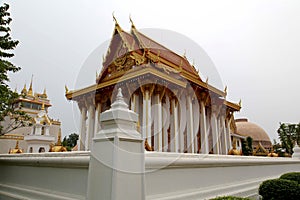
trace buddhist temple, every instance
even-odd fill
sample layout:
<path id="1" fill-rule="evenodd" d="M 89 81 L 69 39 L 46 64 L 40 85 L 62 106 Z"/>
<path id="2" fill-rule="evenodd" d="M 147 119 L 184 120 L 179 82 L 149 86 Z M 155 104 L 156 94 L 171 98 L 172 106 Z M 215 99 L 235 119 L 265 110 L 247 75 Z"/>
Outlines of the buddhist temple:
<path id="1" fill-rule="evenodd" d="M 181 56 L 166 47 L 140 32 L 130 19 L 132 24 L 130 32 L 124 31 L 114 17 L 115 25 L 110 43 L 102 64 L 100 73 L 96 79 L 94 84 L 85 88 L 73 90 L 66 89 L 66 99 L 77 102 L 81 114 L 79 150 L 90 150 L 92 138 L 101 129 L 99 121 L 99 114 L 109 109 L 116 96 L 118 88 L 122 89 L 125 100 L 132 110 L 139 115 L 138 128 L 145 141 L 145 149 L 151 151 L 214 154 L 227 154 L 232 147 L 231 137 L 236 131 L 234 112 L 241 110 L 241 104 L 231 102 L 226 99 L 228 89 L 220 90 L 201 78 L 195 66 L 189 62 L 185 55 Z"/>
<path id="2" fill-rule="evenodd" d="M 31 117 L 30 123 L 26 126 L 22 126 L 10 131 L 6 134 L 0 136 L 0 153 L 7 153 L 9 149 L 14 149 L 16 141 L 18 141 L 18 148 L 22 149 L 22 153 L 37 153 L 42 152 L 49 151 L 49 145 L 57 140 L 59 129 L 61 125 L 61 121 L 50 118 L 48 114 L 48 109 L 52 106 L 49 99 L 45 88 L 42 93 L 37 93 L 33 92 L 33 80 L 31 80 L 29 87 L 30 88 L 26 88 L 26 83 L 19 94 L 20 95 L 16 101 L 15 100 L 14 109 L 19 110 L 24 112 Z M 4 130 L 12 124 L 14 119 L 7 116 L 1 124 L 4 128 Z"/>

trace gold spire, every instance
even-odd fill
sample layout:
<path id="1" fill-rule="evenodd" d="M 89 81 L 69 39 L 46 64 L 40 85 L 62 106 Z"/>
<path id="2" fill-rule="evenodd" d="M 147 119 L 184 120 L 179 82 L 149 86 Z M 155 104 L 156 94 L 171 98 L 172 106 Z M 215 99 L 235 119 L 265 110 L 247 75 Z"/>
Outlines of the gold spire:
<path id="1" fill-rule="evenodd" d="M 241 108 L 242 102 L 241 98 L 238 104 Z"/>
<path id="2" fill-rule="evenodd" d="M 43 95 L 43 97 L 47 99 L 47 97 L 48 97 L 46 92 L 46 88 L 44 88 Z"/>
<path id="3" fill-rule="evenodd" d="M 32 76 L 29 89 L 28 92 L 28 96 L 33 96 L 32 81 L 33 83 L 33 74 Z"/>
<path id="4" fill-rule="evenodd" d="M 21 92 L 21 94 L 26 95 L 27 94 L 26 83 L 25 83 L 23 88 Z"/>
<path id="5" fill-rule="evenodd" d="M 208 82 L 209 78 L 207 76 L 206 80 L 206 84 L 208 84 Z"/>
<path id="6" fill-rule="evenodd" d="M 15 149 L 19 149 L 19 140 L 17 140 L 16 144 Z"/>
<path id="7" fill-rule="evenodd" d="M 62 146 L 61 143 L 61 128 L 59 128 L 58 138 L 57 141 L 56 146 Z"/>
<path id="8" fill-rule="evenodd" d="M 224 91 L 225 95 L 227 95 L 227 86 L 225 86 Z"/>

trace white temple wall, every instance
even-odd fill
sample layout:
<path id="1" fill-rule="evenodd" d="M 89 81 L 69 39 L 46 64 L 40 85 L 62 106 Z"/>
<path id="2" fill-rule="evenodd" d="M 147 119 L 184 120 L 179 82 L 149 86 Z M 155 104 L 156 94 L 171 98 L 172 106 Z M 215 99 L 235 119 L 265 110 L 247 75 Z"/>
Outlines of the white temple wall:
<path id="1" fill-rule="evenodd" d="M 145 177 L 146 199 L 180 199 L 184 200 L 191 199 L 208 199 L 217 196 L 232 195 L 248 197 L 257 196 L 259 184 L 266 179 L 276 178 L 285 172 L 299 171 L 300 167 L 300 159 L 283 158 L 255 157 L 212 155 L 154 152 L 147 152 L 145 155 L 145 168 L 146 172 Z M 53 199 L 86 199 L 88 170 L 90 158 L 89 152 L 64 152 L 62 153 L 47 153 L 33 154 L 11 155 L 0 155 L 0 199 Z"/>

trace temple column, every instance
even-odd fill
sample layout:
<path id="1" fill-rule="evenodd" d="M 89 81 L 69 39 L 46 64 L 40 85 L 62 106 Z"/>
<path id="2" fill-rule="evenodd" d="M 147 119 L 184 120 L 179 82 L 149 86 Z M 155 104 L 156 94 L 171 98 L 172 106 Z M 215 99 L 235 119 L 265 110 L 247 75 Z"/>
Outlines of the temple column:
<path id="1" fill-rule="evenodd" d="M 143 129 L 142 134 L 143 132 L 143 138 L 148 141 L 149 146 L 153 147 L 152 146 L 151 139 L 151 102 L 150 93 L 148 89 L 146 89 L 143 93 Z"/>
<path id="2" fill-rule="evenodd" d="M 231 148 L 232 146 L 231 138 L 230 129 L 230 123 L 228 119 L 226 119 L 226 123 L 227 125 L 226 129 L 227 139 L 227 150 L 226 155 Z"/>
<path id="3" fill-rule="evenodd" d="M 193 137 L 194 151 L 191 153 L 197 153 L 198 149 L 198 139 L 197 135 L 199 130 L 199 106 L 198 101 L 195 100 L 194 103 L 192 100 L 192 104 L 193 120 Z"/>
<path id="4" fill-rule="evenodd" d="M 166 152 L 168 151 L 168 131 L 170 124 L 170 103 L 168 95 L 166 95 L 164 101 L 162 108 L 162 122 L 163 122 L 162 126 L 162 130 L 163 136 L 162 135 L 163 143 L 163 151 Z"/>
<path id="5" fill-rule="evenodd" d="M 154 97 L 156 104 L 155 108 L 154 123 L 154 149 L 157 151 L 162 151 L 162 117 L 162 107 L 161 98 L 159 93 L 156 93 Z"/>
<path id="6" fill-rule="evenodd" d="M 89 105 L 88 114 L 88 133 L 86 139 L 86 150 L 90 150 L 90 146 L 91 146 L 92 139 L 94 136 L 95 120 L 95 109 L 93 104 L 91 104 Z"/>
<path id="7" fill-rule="evenodd" d="M 221 116 L 222 130 L 222 138 L 221 136 L 222 142 L 222 154 L 225 155 L 227 154 L 227 148 L 228 150 L 227 141 L 227 137 L 225 124 L 225 120 L 223 115 Z"/>
<path id="8" fill-rule="evenodd" d="M 100 125 L 100 121 L 101 107 L 101 103 L 98 103 L 96 108 L 95 115 L 95 122 L 94 135 L 98 132 L 99 132 L 101 128 Z"/>
<path id="9" fill-rule="evenodd" d="M 178 152 L 179 148 L 178 137 L 179 137 L 178 132 L 178 109 L 176 99 L 175 97 L 172 97 L 171 102 L 171 113 L 170 122 L 171 134 L 170 151 L 173 152 Z"/>
<path id="10" fill-rule="evenodd" d="M 186 103 L 186 95 L 184 94 L 182 94 L 180 98 L 180 104 L 179 102 L 180 108 L 180 112 L 179 117 L 180 115 L 179 126 L 179 132 L 180 152 L 182 152 L 182 154 L 185 150 L 185 145 L 184 141 L 185 139 L 185 135 L 184 135 L 186 127 L 187 119 L 187 113 L 186 108 L 187 110 Z"/>
<path id="11" fill-rule="evenodd" d="M 217 137 L 218 135 L 218 141 L 217 139 L 218 143 L 219 149 L 219 154 L 222 154 L 222 148 L 223 150 L 222 146 L 223 148 L 222 139 L 222 130 L 223 132 L 222 128 L 222 124 L 221 115 L 220 113 L 218 118 L 217 116 L 218 127 L 217 125 L 218 130 L 217 133 L 218 133 Z"/>
<path id="12" fill-rule="evenodd" d="M 194 141 L 193 143 L 194 138 L 193 121 L 193 110 L 192 101 L 190 95 L 187 95 L 187 149 L 188 153 L 194 153 Z"/>
<path id="13" fill-rule="evenodd" d="M 200 120 L 201 136 L 201 153 L 206 154 L 210 153 L 209 152 L 208 135 L 207 133 L 206 118 L 205 105 L 203 101 L 201 101 L 200 104 L 200 108 L 201 116 Z"/>
<path id="14" fill-rule="evenodd" d="M 80 132 L 79 145 L 78 149 L 81 151 L 84 151 L 85 149 L 86 132 L 86 117 L 87 111 L 85 107 L 83 105 L 81 108 L 81 115 Z"/>
<path id="15" fill-rule="evenodd" d="M 216 113 L 215 109 L 213 109 L 211 115 L 211 122 L 212 134 L 212 138 L 213 152 L 214 154 L 218 154 L 220 153 L 219 149 L 219 145 L 217 144 L 219 144 L 218 133 L 218 123 L 216 115 Z"/>

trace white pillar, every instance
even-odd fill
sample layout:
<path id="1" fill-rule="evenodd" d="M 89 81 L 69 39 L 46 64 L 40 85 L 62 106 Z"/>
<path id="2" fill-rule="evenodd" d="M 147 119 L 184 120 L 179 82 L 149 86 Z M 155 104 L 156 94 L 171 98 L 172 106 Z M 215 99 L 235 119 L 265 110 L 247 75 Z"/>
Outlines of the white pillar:
<path id="1" fill-rule="evenodd" d="M 180 112 L 179 129 L 179 138 L 180 148 L 180 152 L 184 152 L 185 151 L 184 142 L 184 134 L 186 127 L 187 122 L 187 118 L 186 95 L 181 95 L 179 104 L 180 106 Z"/>
<path id="2" fill-rule="evenodd" d="M 94 105 L 91 104 L 89 107 L 88 112 L 88 132 L 86 140 L 86 150 L 90 150 L 91 142 L 92 144 L 92 139 L 94 136 L 95 120 L 95 110 Z"/>
<path id="3" fill-rule="evenodd" d="M 79 145 L 78 149 L 81 151 L 83 151 L 87 148 L 85 146 L 86 136 L 86 112 L 87 112 L 85 107 L 82 107 L 81 110 L 81 119 L 80 132 Z"/>
<path id="4" fill-rule="evenodd" d="M 190 153 L 194 153 L 194 144 L 193 139 L 194 141 L 193 119 L 193 110 L 191 98 L 188 94 L 187 99 L 187 151 Z"/>
<path id="5" fill-rule="evenodd" d="M 147 139 L 148 144 L 152 147 L 151 138 L 151 100 L 149 92 L 149 90 L 146 90 L 143 95 L 143 138 Z"/>
<path id="6" fill-rule="evenodd" d="M 156 104 L 154 113 L 155 113 L 153 117 L 154 121 L 154 147 L 156 151 L 162 151 L 162 106 L 160 94 L 155 94 L 154 99 L 155 97 L 155 102 Z"/>
<path id="7" fill-rule="evenodd" d="M 226 119 L 226 123 L 227 127 L 226 128 L 227 142 L 227 148 L 226 155 L 231 148 L 232 146 L 231 138 L 230 129 L 230 123 L 228 119 Z"/>
<path id="8" fill-rule="evenodd" d="M 222 145 L 223 147 L 222 140 L 222 128 L 221 117 L 220 114 L 218 118 L 217 116 L 217 124 L 218 122 L 217 131 L 218 144 L 219 150 L 219 154 L 222 154 L 222 148 L 223 150 Z"/>
<path id="9" fill-rule="evenodd" d="M 209 152 L 208 136 L 207 131 L 206 122 L 207 124 L 206 119 L 205 105 L 204 102 L 201 101 L 200 104 L 201 117 L 200 120 L 201 136 L 201 153 L 206 154 L 210 153 Z"/>
<path id="10" fill-rule="evenodd" d="M 98 103 L 96 108 L 95 115 L 95 122 L 94 135 L 98 132 L 100 131 L 101 125 L 100 127 L 100 123 L 99 119 L 100 121 L 101 107 L 101 103 Z"/>
<path id="11" fill-rule="evenodd" d="M 224 116 L 221 116 L 222 130 L 222 138 L 221 136 L 222 140 L 222 154 L 225 155 L 226 155 L 228 150 L 226 149 L 228 149 L 227 142 L 227 138 L 226 129 Z"/>
<path id="12" fill-rule="evenodd" d="M 197 135 L 199 130 L 199 116 L 200 114 L 198 101 L 194 101 L 194 103 L 192 103 L 193 119 L 193 137 L 194 149 L 194 153 L 197 153 L 198 149 L 198 139 Z"/>
<path id="13" fill-rule="evenodd" d="M 162 135 L 163 141 L 163 151 L 166 152 L 168 151 L 168 129 L 170 125 L 170 103 L 168 95 L 166 95 L 165 98 L 165 102 L 162 107 L 162 122 L 163 122 L 162 126 L 162 130 L 163 136 Z"/>
<path id="14" fill-rule="evenodd" d="M 175 152 L 179 152 L 180 147 L 179 146 L 180 139 L 179 134 L 178 123 L 179 125 L 178 120 L 178 103 L 176 99 L 174 99 L 173 103 L 174 113 L 173 118 L 174 116 L 174 125 L 173 123 L 174 127 L 174 147 Z"/>
<path id="15" fill-rule="evenodd" d="M 218 126 L 217 128 L 218 124 L 216 115 L 212 110 L 211 118 L 212 134 L 213 149 L 213 153 L 215 154 L 219 154 L 218 136 Z"/>
<path id="16" fill-rule="evenodd" d="M 138 119 L 138 115 L 129 109 L 124 100 L 120 89 L 116 99 L 116 100 L 108 111 L 101 114 L 101 123 L 103 127 L 100 132 L 95 135 L 91 151 L 89 167 L 88 172 L 87 195 L 86 199 L 90 199 L 121 200 L 125 199 L 136 200 L 145 200 L 145 176 L 144 143 L 140 134 L 136 131 L 136 127 Z"/>

